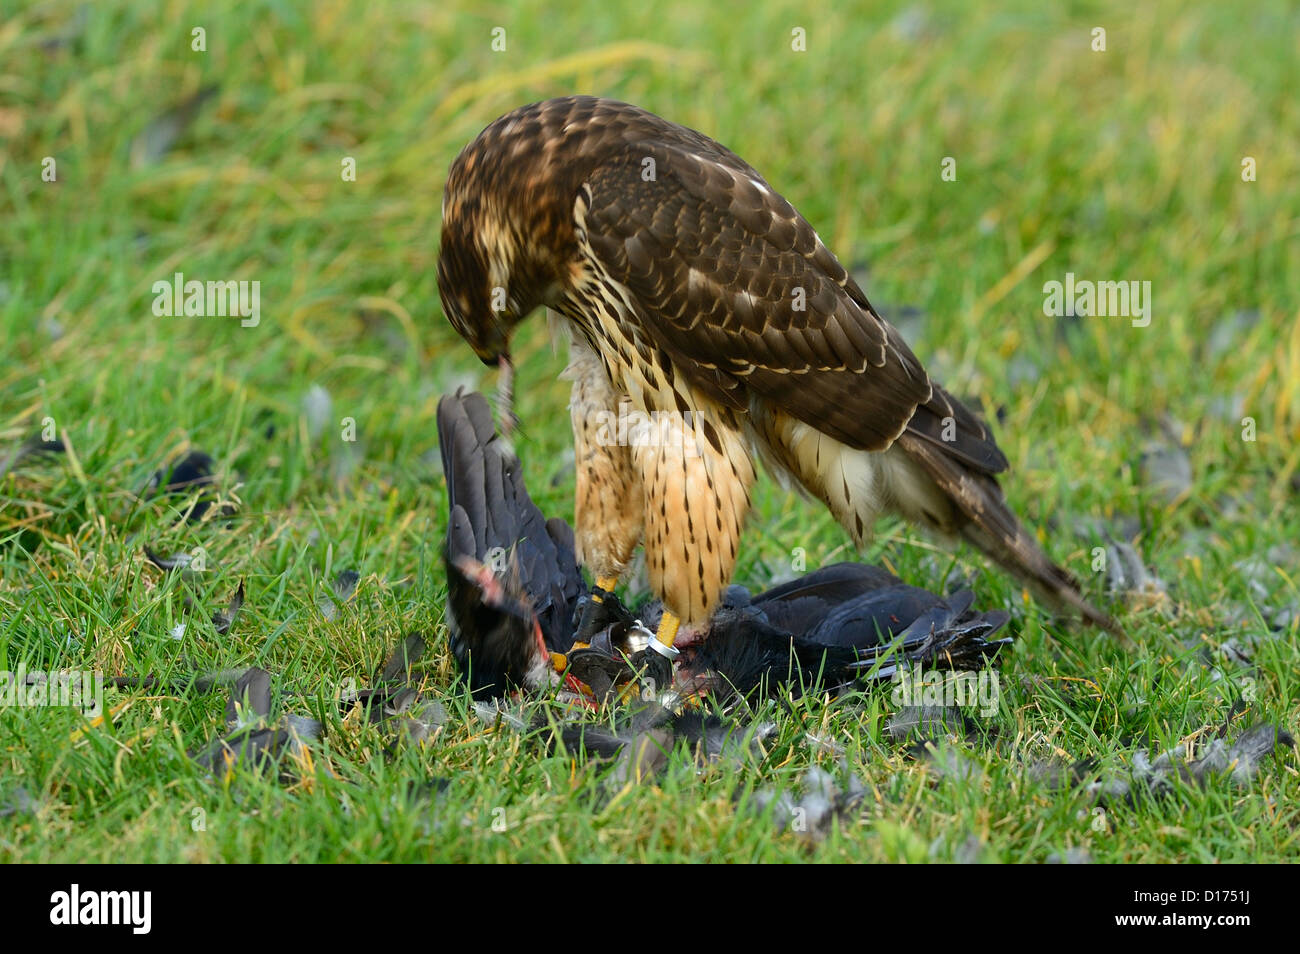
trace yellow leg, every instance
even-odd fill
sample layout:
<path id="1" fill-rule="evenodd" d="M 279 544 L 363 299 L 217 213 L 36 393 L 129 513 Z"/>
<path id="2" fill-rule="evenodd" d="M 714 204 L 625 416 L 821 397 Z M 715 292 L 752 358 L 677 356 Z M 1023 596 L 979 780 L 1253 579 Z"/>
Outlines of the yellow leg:
<path id="1" fill-rule="evenodd" d="M 657 629 L 656 640 L 665 647 L 671 649 L 675 641 L 679 629 L 680 621 L 678 617 L 665 610 L 662 616 Z"/>
<path id="2" fill-rule="evenodd" d="M 681 620 L 674 614 L 665 610 L 662 616 L 655 636 L 641 655 L 642 664 L 644 668 L 641 676 L 642 692 L 646 692 L 646 687 L 655 694 L 670 689 L 673 684 L 673 662 L 681 653 L 673 647 Z"/>

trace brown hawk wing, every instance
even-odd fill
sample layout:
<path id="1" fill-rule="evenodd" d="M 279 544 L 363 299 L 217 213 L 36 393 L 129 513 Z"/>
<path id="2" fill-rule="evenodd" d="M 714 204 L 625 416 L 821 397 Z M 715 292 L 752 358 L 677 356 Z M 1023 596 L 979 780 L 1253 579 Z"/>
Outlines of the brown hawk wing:
<path id="1" fill-rule="evenodd" d="M 627 144 L 592 169 L 579 198 L 579 228 L 607 273 L 633 293 L 648 335 L 672 360 L 674 373 L 683 374 L 703 392 L 736 408 L 745 408 L 747 388 L 849 446 L 880 451 L 890 446 L 933 392 L 927 374 L 897 333 L 872 310 L 862 293 L 805 220 L 755 172 L 728 154 L 729 163 L 697 150 L 657 141 Z"/>
<path id="2" fill-rule="evenodd" d="M 609 275 L 632 291 L 647 333 L 697 389 L 732 407 L 745 408 L 747 388 L 848 446 L 869 451 L 885 450 L 907 428 L 988 474 L 1005 469 L 1006 462 L 980 421 L 933 383 L 897 331 L 875 312 L 866 296 L 804 218 L 736 155 L 704 137 L 688 142 L 654 140 L 620 143 L 589 172 L 578 200 L 579 229 Z M 957 434 L 943 435 L 942 421 L 953 417 Z"/>

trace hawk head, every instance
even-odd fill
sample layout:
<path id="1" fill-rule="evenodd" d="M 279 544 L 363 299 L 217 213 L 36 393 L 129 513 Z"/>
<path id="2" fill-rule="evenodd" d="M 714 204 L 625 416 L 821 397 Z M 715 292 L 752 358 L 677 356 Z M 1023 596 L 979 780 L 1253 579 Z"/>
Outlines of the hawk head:
<path id="1" fill-rule="evenodd" d="M 450 323 L 485 364 L 497 365 L 501 357 L 508 354 L 510 337 L 522 314 L 511 306 L 510 290 L 511 254 L 500 240 L 489 245 L 487 240 L 498 231 L 487 223 L 479 202 L 445 201 L 440 252 L 438 262 L 438 285 L 444 313 Z M 454 199 L 449 182 L 448 197 Z"/>
<path id="2" fill-rule="evenodd" d="M 439 290 L 446 318 L 485 364 L 494 365 L 508 354 L 509 342 L 516 325 L 539 306 L 557 301 L 575 253 L 573 215 L 577 171 L 554 155 L 560 139 L 545 123 L 544 104 L 535 104 L 493 122 L 455 158 L 449 171 L 444 192 L 438 272 Z"/>

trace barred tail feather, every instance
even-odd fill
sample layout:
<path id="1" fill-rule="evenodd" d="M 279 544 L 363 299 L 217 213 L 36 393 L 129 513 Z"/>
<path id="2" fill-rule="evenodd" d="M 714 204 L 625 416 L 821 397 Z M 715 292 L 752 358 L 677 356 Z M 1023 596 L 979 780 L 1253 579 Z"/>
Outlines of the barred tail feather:
<path id="1" fill-rule="evenodd" d="M 940 524 L 937 528 L 961 536 L 1028 585 L 1034 593 L 1052 606 L 1077 612 L 1088 622 L 1118 636 L 1124 634 L 1116 620 L 1084 599 L 1075 577 L 1053 562 L 1021 524 L 1007 505 L 1001 489 L 993 477 L 975 471 L 944 451 L 942 447 L 905 432 L 896 445 L 930 479 L 949 505 L 945 519 L 936 521 L 932 513 L 923 522 Z"/>

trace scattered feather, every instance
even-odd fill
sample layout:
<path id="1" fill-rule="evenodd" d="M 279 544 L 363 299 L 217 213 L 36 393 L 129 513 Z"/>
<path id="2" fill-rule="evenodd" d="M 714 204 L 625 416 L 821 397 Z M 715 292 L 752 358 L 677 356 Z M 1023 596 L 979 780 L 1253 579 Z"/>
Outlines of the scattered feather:
<path id="1" fill-rule="evenodd" d="M 17 815 L 35 815 L 39 811 L 41 803 L 38 799 L 33 798 L 26 788 L 22 786 L 18 786 L 9 792 L 0 802 L 0 819 Z"/>
<path id="2" fill-rule="evenodd" d="M 189 567 L 192 560 L 191 554 L 181 551 L 166 557 L 159 555 L 146 545 L 143 550 L 148 561 L 158 568 L 166 571 L 183 570 Z"/>
<path id="3" fill-rule="evenodd" d="M 764 789 L 755 792 L 749 804 L 759 814 L 771 810 L 773 823 L 778 832 L 788 831 L 803 839 L 816 842 L 828 835 L 836 821 L 847 821 L 856 814 L 857 809 L 866 793 L 866 787 L 855 774 L 850 774 L 843 786 L 838 786 L 831 774 L 815 766 L 804 773 L 795 791 Z"/>
<path id="4" fill-rule="evenodd" d="M 1098 805 L 1131 803 L 1138 792 L 1157 795 L 1177 792 L 1177 784 L 1207 786 L 1217 779 L 1226 777 L 1232 785 L 1245 786 L 1251 782 L 1267 759 L 1294 745 L 1293 736 L 1279 727 L 1264 722 L 1242 731 L 1231 744 L 1221 736 L 1205 743 L 1197 759 L 1187 760 L 1180 746 L 1154 755 L 1145 747 L 1132 752 L 1127 770 L 1119 770 L 1088 760 L 1069 766 L 1041 763 L 1031 766 L 1028 774 L 1054 789 L 1079 787 Z"/>
<path id="5" fill-rule="evenodd" d="M 1171 504 L 1183 498 L 1190 492 L 1193 481 L 1193 471 L 1190 458 L 1184 446 L 1166 441 L 1150 441 L 1144 446 L 1139 463 L 1139 477 L 1143 485 L 1154 493 L 1167 504 Z"/>
<path id="6" fill-rule="evenodd" d="M 360 577 L 358 572 L 352 570 L 348 570 L 338 573 L 331 585 L 331 594 L 320 593 L 315 601 L 326 621 L 333 621 L 337 615 L 339 607 L 351 600 L 355 593 Z"/>
<path id="7" fill-rule="evenodd" d="M 241 581 L 226 608 L 213 614 L 211 620 L 219 635 L 227 635 L 242 607 L 245 599 L 244 583 Z"/>
<path id="8" fill-rule="evenodd" d="M 956 734 L 965 734 L 971 727 L 971 723 L 961 710 L 954 707 L 917 705 L 919 706 L 903 706 L 886 722 L 885 732 L 894 742 L 915 741 Z"/>
<path id="9" fill-rule="evenodd" d="M 409 680 L 411 667 L 417 663 L 423 655 L 428 645 L 423 635 L 417 632 L 412 632 L 392 652 L 377 675 L 380 682 L 389 682 L 400 680 Z"/>
<path id="10" fill-rule="evenodd" d="M 46 441 L 38 431 L 12 450 L 0 464 L 0 478 L 2 478 L 11 470 L 27 459 L 47 454 L 64 453 L 66 449 L 61 437 Z"/>
<path id="11" fill-rule="evenodd" d="M 132 141 L 129 149 L 131 166 L 136 169 L 155 164 L 160 161 L 192 123 L 203 106 L 217 94 L 218 88 L 215 84 L 204 87 L 160 114 L 143 129 Z"/>
<path id="12" fill-rule="evenodd" d="M 154 472 L 145 490 L 146 496 L 165 495 L 193 495 L 193 499 L 184 515 L 186 522 L 199 522 L 215 500 L 214 490 L 216 479 L 214 475 L 215 463 L 212 457 L 202 450 L 194 449 L 184 455 L 169 468 L 162 468 Z M 227 505 L 222 509 L 225 515 L 233 514 L 233 506 Z"/>
<path id="13" fill-rule="evenodd" d="M 271 722 L 272 698 L 271 674 L 258 667 L 250 667 L 235 680 L 227 703 L 224 733 L 206 746 L 190 753 L 195 762 L 215 775 L 226 777 L 238 767 L 263 772 L 279 769 L 281 780 L 289 781 L 294 777 L 285 761 L 298 762 L 304 758 L 307 744 L 321 739 L 323 727 L 319 721 L 309 717 L 285 714 L 277 721 Z"/>
<path id="14" fill-rule="evenodd" d="M 1260 312 L 1256 310 L 1237 310 L 1215 323 L 1205 338 L 1205 355 L 1211 362 L 1217 361 L 1232 352 L 1240 349 L 1242 342 L 1257 326 L 1260 318 Z"/>
<path id="15" fill-rule="evenodd" d="M 1105 549 L 1106 587 L 1108 592 L 1124 595 L 1135 600 L 1156 603 L 1163 601 L 1167 590 L 1165 583 L 1148 570 L 1135 546 L 1129 543 L 1112 541 Z"/>
<path id="16" fill-rule="evenodd" d="M 325 388 L 316 383 L 302 397 L 302 413 L 306 424 L 309 441 L 314 442 L 322 435 L 333 419 L 333 408 L 331 396 Z"/>

